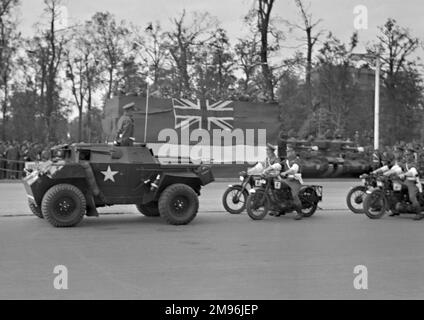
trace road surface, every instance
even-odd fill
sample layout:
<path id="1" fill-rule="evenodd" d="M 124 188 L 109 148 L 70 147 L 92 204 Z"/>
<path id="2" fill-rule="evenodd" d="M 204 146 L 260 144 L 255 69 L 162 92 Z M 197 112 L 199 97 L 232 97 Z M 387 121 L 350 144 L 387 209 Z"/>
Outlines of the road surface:
<path id="1" fill-rule="evenodd" d="M 144 217 L 131 207 L 115 207 L 99 210 L 103 215 L 99 218 L 86 218 L 79 227 L 71 229 L 55 229 L 46 222 L 30 215 L 23 188 L 20 184 L 0 184 L 0 299 L 251 299 L 255 300 L 272 299 L 424 299 L 424 293 L 424 222 L 412 222 L 412 215 L 395 218 L 386 217 L 374 222 L 363 215 L 355 215 L 347 211 L 344 198 L 354 181 L 323 181 L 325 199 L 315 217 L 299 222 L 293 220 L 293 215 L 277 218 L 269 217 L 262 221 L 253 221 L 245 214 L 234 216 L 225 213 L 221 204 L 221 197 L 227 183 L 215 183 L 205 189 L 201 198 L 200 213 L 191 225 L 179 227 L 167 225 L 161 219 Z M 66 266 L 68 273 L 68 290 L 56 290 L 54 268 L 59 265 Z M 365 266 L 360 275 L 363 281 L 367 274 L 368 290 L 355 290 L 354 283 L 356 266 Z"/>

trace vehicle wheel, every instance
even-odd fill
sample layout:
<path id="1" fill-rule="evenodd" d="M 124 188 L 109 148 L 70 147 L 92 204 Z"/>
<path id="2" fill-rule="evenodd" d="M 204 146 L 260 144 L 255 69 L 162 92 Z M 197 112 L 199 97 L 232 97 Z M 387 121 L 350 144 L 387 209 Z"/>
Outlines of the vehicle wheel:
<path id="1" fill-rule="evenodd" d="M 304 205 L 301 211 L 302 211 L 302 216 L 305 218 L 309 218 L 313 216 L 316 212 L 318 208 L 318 203 L 312 203 L 312 205 L 308 205 L 306 208 Z"/>
<path id="2" fill-rule="evenodd" d="M 33 202 L 29 201 L 28 200 L 29 207 L 32 213 L 36 216 L 41 219 L 44 219 L 43 214 L 42 216 L 41 208 L 36 206 Z"/>
<path id="3" fill-rule="evenodd" d="M 159 217 L 160 215 L 158 207 L 158 203 L 154 202 L 156 203 L 150 203 L 146 205 L 136 205 L 136 207 L 140 213 L 147 217 Z"/>
<path id="4" fill-rule="evenodd" d="M 369 194 L 367 195 L 364 200 L 364 206 L 363 204 L 365 214 L 371 219 L 379 219 L 383 217 L 385 215 L 387 206 L 386 200 L 384 195 L 382 191 L 380 190 L 376 190 Z"/>
<path id="5" fill-rule="evenodd" d="M 358 186 L 353 188 L 352 188 L 347 195 L 346 201 L 348 207 L 353 213 L 358 214 L 363 214 L 364 212 L 363 205 L 366 194 L 367 188 L 364 186 Z"/>
<path id="6" fill-rule="evenodd" d="M 318 208 L 318 202 L 315 201 L 318 197 L 313 189 L 309 188 L 306 188 L 299 193 L 299 198 L 302 204 L 302 209 L 301 209 L 303 217 L 308 218 L 313 216 L 316 212 Z"/>
<path id="7" fill-rule="evenodd" d="M 160 216 L 164 218 L 166 222 L 172 225 L 187 225 L 196 217 L 199 206 L 198 196 L 192 188 L 183 184 L 176 184 L 170 186 L 162 192 L 159 201 L 159 208 Z"/>
<path id="8" fill-rule="evenodd" d="M 86 200 L 84 195 L 79 188 L 68 184 L 62 184 L 54 186 L 46 192 L 43 198 L 41 207 L 44 218 L 55 227 L 63 228 L 64 227 L 73 227 L 81 222 L 86 212 Z"/>
<path id="9" fill-rule="evenodd" d="M 254 193 L 249 195 L 246 202 L 246 206 L 247 212 L 250 218 L 254 220 L 263 220 L 267 215 L 269 211 L 270 207 L 270 202 L 268 196 L 261 190 L 259 190 Z"/>
<path id="10" fill-rule="evenodd" d="M 222 201 L 225 210 L 231 214 L 241 214 L 246 208 L 246 202 L 248 195 L 247 189 L 242 192 L 242 186 L 234 186 L 227 189 L 223 196 Z"/>

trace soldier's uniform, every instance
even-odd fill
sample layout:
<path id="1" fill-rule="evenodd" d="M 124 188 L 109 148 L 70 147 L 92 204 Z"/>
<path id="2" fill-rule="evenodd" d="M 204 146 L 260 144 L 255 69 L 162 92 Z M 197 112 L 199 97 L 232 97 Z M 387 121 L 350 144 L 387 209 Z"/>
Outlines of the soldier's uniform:
<path id="1" fill-rule="evenodd" d="M 414 210 L 416 214 L 415 220 L 420 220 L 424 218 L 424 215 L 421 214 L 421 208 L 417 196 L 418 192 L 423 191 L 418 188 L 419 187 L 421 188 L 419 176 L 418 167 L 416 163 L 413 150 L 409 150 L 409 154 L 406 158 L 405 171 L 405 184 L 408 189 L 409 199 L 412 203 Z"/>
<path id="2" fill-rule="evenodd" d="M 133 145 L 134 129 L 134 121 L 131 115 L 126 112 L 128 112 L 132 110 L 134 110 L 135 104 L 131 103 L 123 107 L 125 114 L 119 119 L 118 123 L 118 127 L 116 141 L 120 146 L 131 146 Z"/>
<path id="3" fill-rule="evenodd" d="M 267 144 L 267 157 L 264 161 L 260 162 L 254 167 L 248 170 L 249 175 L 250 174 L 259 174 L 263 172 L 264 170 L 269 169 L 276 164 L 277 164 L 281 161 L 280 160 L 275 154 L 276 149 L 273 145 L 269 144 Z"/>
<path id="4" fill-rule="evenodd" d="M 301 188 L 303 183 L 301 173 L 301 165 L 300 158 L 294 154 L 293 146 L 287 145 L 287 151 L 288 157 L 279 164 L 272 166 L 279 170 L 284 170 L 281 174 L 283 178 L 287 178 L 285 181 L 290 188 L 292 196 L 293 202 L 294 207 L 297 213 L 296 220 L 300 220 L 303 218 L 302 213 L 302 204 L 299 198 L 299 192 Z M 277 216 L 280 214 L 274 214 Z"/>
<path id="5" fill-rule="evenodd" d="M 6 166 L 5 155 L 6 147 L 0 141 L 0 180 L 5 178 L 6 176 L 6 170 L 5 172 Z"/>
<path id="6" fill-rule="evenodd" d="M 20 155 L 19 149 L 16 143 L 12 143 L 6 151 L 7 167 L 7 178 L 10 179 L 17 179 L 18 177 L 18 162 Z"/>
<path id="7" fill-rule="evenodd" d="M 298 208 L 302 208 L 302 204 L 299 198 L 299 192 L 302 186 L 301 167 L 300 159 L 297 157 L 292 159 L 287 159 L 283 162 L 284 166 L 284 171 L 293 170 L 291 171 L 296 172 L 288 178 L 286 182 L 290 187 L 293 199 L 294 205 Z"/>

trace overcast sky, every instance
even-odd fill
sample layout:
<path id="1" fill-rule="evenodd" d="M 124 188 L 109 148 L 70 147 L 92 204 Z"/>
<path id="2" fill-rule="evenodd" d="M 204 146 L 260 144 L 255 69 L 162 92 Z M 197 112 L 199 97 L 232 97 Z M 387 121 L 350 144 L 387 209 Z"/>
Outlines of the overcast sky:
<path id="1" fill-rule="evenodd" d="M 224 28 L 228 31 L 230 38 L 234 40 L 242 36 L 246 28 L 242 25 L 242 18 L 253 4 L 254 0 L 143 0 L 63 0 L 68 9 L 70 25 L 90 18 L 97 11 L 109 11 L 121 19 L 127 20 L 142 26 L 151 21 L 160 21 L 165 28 L 169 22 L 169 18 L 178 15 L 184 8 L 188 11 L 207 11 L 218 18 Z M 375 39 L 377 32 L 377 26 L 384 24 L 388 17 L 393 17 L 403 26 L 410 28 L 414 35 L 424 39 L 424 1 L 419 0 L 312 0 L 304 2 L 311 4 L 311 11 L 316 18 L 323 19 L 322 28 L 330 30 L 343 41 L 347 41 L 354 30 L 353 22 L 354 18 L 353 10 L 356 5 L 366 5 L 369 11 L 369 30 L 359 32 L 362 47 L 366 43 Z M 22 6 L 20 15 L 21 29 L 25 35 L 33 35 L 32 25 L 41 19 L 43 7 L 43 0 L 21 0 Z M 298 21 L 297 9 L 293 0 L 277 0 L 273 14 L 291 21 Z"/>

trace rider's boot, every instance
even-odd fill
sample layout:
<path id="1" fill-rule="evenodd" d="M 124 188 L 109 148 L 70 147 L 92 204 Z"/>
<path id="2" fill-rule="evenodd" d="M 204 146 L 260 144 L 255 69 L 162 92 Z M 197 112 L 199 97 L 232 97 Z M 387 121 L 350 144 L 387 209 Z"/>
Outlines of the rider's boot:
<path id="1" fill-rule="evenodd" d="M 303 219 L 303 214 L 300 207 L 301 206 L 297 206 L 295 207 L 296 211 L 295 220 L 298 221 Z"/>
<path id="2" fill-rule="evenodd" d="M 414 218 L 415 221 L 418 221 L 424 219 L 424 215 L 421 213 L 421 209 L 419 205 L 416 205 L 414 209 L 415 209 L 416 214 Z"/>
<path id="3" fill-rule="evenodd" d="M 419 221 L 423 219 L 424 219 L 424 214 L 420 213 L 422 212 L 417 212 L 414 218 L 415 221 Z"/>

